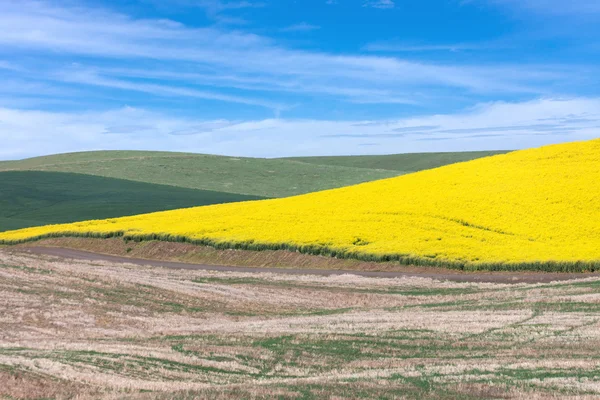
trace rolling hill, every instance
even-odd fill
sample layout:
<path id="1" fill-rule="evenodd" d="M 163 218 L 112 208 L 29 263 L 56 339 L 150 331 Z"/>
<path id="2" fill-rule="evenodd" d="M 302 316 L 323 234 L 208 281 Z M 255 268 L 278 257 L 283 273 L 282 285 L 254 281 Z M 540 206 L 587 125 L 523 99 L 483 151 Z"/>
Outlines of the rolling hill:
<path id="1" fill-rule="evenodd" d="M 397 176 L 403 173 L 486 156 L 495 152 L 439 153 L 427 153 L 385 156 L 313 157 L 294 159 L 243 158 L 187 153 L 126 151 L 98 151 L 55 155 L 0 163 L 0 171 L 19 170 L 29 170 L 77 173 L 195 189 L 211 190 L 266 197 L 283 197 L 312 192 Z"/>
<path id="2" fill-rule="evenodd" d="M 138 214 L 142 212 L 150 212 L 196 206 L 257 199 L 261 197 L 202 190 L 189 189 L 80 174 L 31 171 L 0 172 L 0 231 L 16 229 L 33 226 L 79 221 L 89 219 L 100 219 Z"/>
<path id="3" fill-rule="evenodd" d="M 475 151 L 473 152 L 452 152 L 430 153 L 414 153 L 383 155 L 349 156 L 315 157 L 306 157 L 286 158 L 287 160 L 298 161 L 311 164 L 353 167 L 372 169 L 379 169 L 393 171 L 397 171 L 404 174 L 429 169 L 435 168 L 454 163 L 469 161 L 474 159 L 507 153 L 509 151 Z"/>
<path id="4" fill-rule="evenodd" d="M 308 157 L 303 160 L 242 158 L 186 153 L 123 151 L 100 151 L 63 154 L 13 161 L 0 161 L 0 206 L 0 231 L 54 223 L 64 223 L 92 219 L 99 219 L 180 208 L 261 198 L 290 196 L 392 177 L 417 168 L 485 156 L 488 152 L 470 153 L 453 153 L 360 157 L 334 157 L 318 158 L 318 163 Z M 354 161 L 359 167 L 352 166 Z"/>
<path id="5" fill-rule="evenodd" d="M 131 239 L 156 239 L 207 244 L 222 248 L 287 249 L 310 253 L 375 260 L 396 260 L 406 264 L 443 265 L 457 268 L 494 269 L 592 270 L 600 264 L 600 177 L 600 139 L 594 141 L 570 143 L 514 152 L 368 183 L 288 198 L 217 205 L 106 220 L 36 228 L 0 233 L 0 242 L 8 244 L 56 236 L 124 237 Z"/>
<path id="6" fill-rule="evenodd" d="M 272 159 L 242 158 L 197 154 L 180 153 L 113 151 L 104 152 L 75 153 L 36 158 L 12 162 L 4 166 L 0 165 L 0 170 L 30 170 L 79 173 L 141 182 L 176 186 L 184 188 L 208 190 L 267 197 L 283 197 L 396 176 L 397 172 L 393 171 L 356 168 L 343 166 L 319 165 L 288 160 Z"/>

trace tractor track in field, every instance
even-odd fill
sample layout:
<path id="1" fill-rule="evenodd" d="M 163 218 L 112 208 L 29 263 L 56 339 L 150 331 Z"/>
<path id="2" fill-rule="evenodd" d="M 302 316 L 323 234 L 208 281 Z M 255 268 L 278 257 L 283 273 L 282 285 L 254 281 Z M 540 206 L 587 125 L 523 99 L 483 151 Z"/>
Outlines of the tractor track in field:
<path id="1" fill-rule="evenodd" d="M 600 274 L 590 273 L 554 273 L 532 272 L 474 272 L 470 273 L 464 272 L 429 272 L 375 271 L 345 270 L 335 270 L 307 268 L 289 268 L 249 267 L 210 265 L 138 258 L 133 258 L 58 247 L 27 246 L 12 249 L 12 251 L 70 259 L 92 261 L 104 261 L 118 263 L 126 263 L 144 266 L 152 266 L 172 269 L 201 270 L 233 272 L 269 273 L 299 275 L 314 275 L 327 276 L 348 274 L 366 277 L 391 278 L 416 277 L 459 282 L 516 284 L 521 283 L 546 283 L 556 281 L 563 281 L 600 276 Z"/>

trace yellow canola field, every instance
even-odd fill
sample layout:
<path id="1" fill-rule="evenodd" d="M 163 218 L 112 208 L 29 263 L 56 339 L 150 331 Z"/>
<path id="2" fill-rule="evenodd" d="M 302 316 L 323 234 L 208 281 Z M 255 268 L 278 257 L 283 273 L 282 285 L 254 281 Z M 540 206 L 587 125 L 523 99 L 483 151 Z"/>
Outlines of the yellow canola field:
<path id="1" fill-rule="evenodd" d="M 181 239 L 215 244 L 240 245 L 250 248 L 276 248 L 280 245 L 315 253 L 323 249 L 363 258 L 393 256 L 430 263 L 485 264 L 600 262 L 600 139 L 570 143 L 520 151 L 354 186 L 280 199 L 208 206 L 113 219 L 40 227 L 0 233 L 0 242 L 11 243 L 47 236 L 74 235 L 119 235 L 145 237 L 156 235 L 172 240 Z"/>

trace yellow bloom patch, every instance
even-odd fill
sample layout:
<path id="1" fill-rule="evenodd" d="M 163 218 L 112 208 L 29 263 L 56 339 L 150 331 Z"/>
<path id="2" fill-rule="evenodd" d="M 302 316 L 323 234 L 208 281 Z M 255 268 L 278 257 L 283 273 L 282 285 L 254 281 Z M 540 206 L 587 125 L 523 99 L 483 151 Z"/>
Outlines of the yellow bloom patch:
<path id="1" fill-rule="evenodd" d="M 121 235 L 134 238 L 157 238 L 252 248 L 288 248 L 317 253 L 321 252 L 377 259 L 395 258 L 426 263 L 493 264 L 600 262 L 600 139 L 519 151 L 355 186 L 280 199 L 208 206 L 113 219 L 40 227 L 0 233 L 0 242 L 13 243 L 48 236 L 75 235 L 108 236 Z"/>

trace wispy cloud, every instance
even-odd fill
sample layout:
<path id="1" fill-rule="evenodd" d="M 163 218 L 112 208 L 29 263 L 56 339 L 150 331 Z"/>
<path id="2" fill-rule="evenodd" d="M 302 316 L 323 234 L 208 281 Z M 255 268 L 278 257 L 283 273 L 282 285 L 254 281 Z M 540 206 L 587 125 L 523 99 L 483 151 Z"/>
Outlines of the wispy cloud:
<path id="1" fill-rule="evenodd" d="M 236 124 L 236 122 L 225 120 L 214 120 L 216 121 L 201 122 L 193 125 L 193 126 L 169 132 L 167 134 L 178 136 L 186 136 L 204 134 L 209 133 L 232 126 Z"/>
<path id="2" fill-rule="evenodd" d="M 261 8 L 265 6 L 265 2 L 253 1 L 233 1 L 211 0 L 170 0 L 166 6 L 166 2 L 159 0 L 144 0 L 147 1 L 152 2 L 158 7 L 162 9 L 176 7 L 199 8 L 204 9 L 208 17 L 222 24 L 246 24 L 247 20 L 231 14 L 232 12 L 239 11 L 246 9 L 257 8 Z"/>
<path id="3" fill-rule="evenodd" d="M 305 22 L 301 22 L 301 23 L 296 24 L 285 27 L 280 30 L 283 32 L 305 32 L 312 31 L 320 29 L 320 26 L 310 24 Z"/>
<path id="4" fill-rule="evenodd" d="M 15 65 L 14 64 L 7 61 L 1 60 L 0 61 L 0 69 L 10 70 L 15 71 L 20 69 Z"/>
<path id="5" fill-rule="evenodd" d="M 484 103 L 461 113 L 430 115 L 386 121 L 342 121 L 303 119 L 272 119 L 237 121 L 221 119 L 209 120 L 175 117 L 136 108 L 126 107 L 104 112 L 78 112 L 62 113 L 0 108 L 0 141 L 4 144 L 0 149 L 0 159 L 14 158 L 78 150 L 129 149 L 186 151 L 243 156 L 280 156 L 385 153 L 495 149 L 516 149 L 566 141 L 597 138 L 600 127 L 600 98 L 574 98 L 570 99 L 546 99 L 516 103 Z M 106 141 L 106 134 L 111 134 L 111 141 Z M 365 149 L 365 143 L 373 144 Z"/>
<path id="6" fill-rule="evenodd" d="M 227 10 L 231 10 L 249 8 L 257 8 L 266 6 L 263 2 L 253 1 L 232 1 L 210 0 L 178 0 L 184 2 L 189 5 L 199 6 L 209 10 L 214 13 L 223 11 Z"/>
<path id="7" fill-rule="evenodd" d="M 151 20 L 133 19 L 127 16 L 101 9 L 91 8 L 71 8 L 59 7 L 43 2 L 36 2 L 29 0 L 15 2 L 10 1 L 0 3 L 0 24 L 7 29 L 0 32 L 0 46 L 30 50 L 43 50 L 64 53 L 108 57 L 195 60 L 201 61 L 211 55 L 208 51 L 241 49 L 259 45 L 266 40 L 255 35 L 235 32 L 226 32 L 211 28 L 190 29 L 179 23 L 168 20 Z M 199 40 L 204 40 L 202 47 L 197 44 Z"/>
<path id="8" fill-rule="evenodd" d="M 577 124 L 561 124 L 557 123 L 553 124 L 538 124 L 516 125 L 508 126 L 504 125 L 496 126 L 483 126 L 470 128 L 448 129 L 444 129 L 437 131 L 440 133 L 449 133 L 454 134 L 459 133 L 479 133 L 484 134 L 498 132 L 509 133 L 517 131 L 522 132 L 534 133 L 558 131 L 564 131 L 566 125 L 575 128 Z"/>
<path id="9" fill-rule="evenodd" d="M 409 126 L 398 128 L 393 129 L 394 132 L 412 133 L 417 132 L 431 131 L 440 129 L 440 125 L 420 125 L 416 126 Z"/>
<path id="10" fill-rule="evenodd" d="M 428 116 L 381 123 L 377 121 L 366 121 L 355 125 L 361 132 L 347 128 L 344 132 L 323 134 L 322 138 L 370 139 L 397 139 L 402 138 L 408 141 L 430 141 L 453 140 L 458 143 L 464 143 L 465 139 L 487 139 L 499 137 L 509 138 L 511 143 L 521 143 L 528 140 L 533 145 L 543 143 L 545 139 L 556 140 L 559 136 L 563 141 L 597 137 L 600 129 L 600 110 L 593 109 L 600 104 L 600 99 L 594 98 L 593 99 L 545 99 L 519 103 L 509 103 L 499 102 L 479 105 L 463 113 Z"/>
<path id="11" fill-rule="evenodd" d="M 567 1 L 559 0 L 482 0 L 491 4 L 503 6 L 508 6 L 513 8 L 542 14 L 560 16 L 579 16 L 588 18 L 590 16 L 600 14 L 600 3 L 596 0 L 571 0 Z M 479 2 L 480 0 L 463 0 L 463 3 L 470 3 Z"/>
<path id="12" fill-rule="evenodd" d="M 489 46 L 478 44 L 465 43 L 447 44 L 439 44 L 419 45 L 409 44 L 401 42 L 391 41 L 384 41 L 380 42 L 369 43 L 362 48 L 367 51 L 378 52 L 454 52 L 475 50 L 479 50 L 489 48 Z"/>
<path id="13" fill-rule="evenodd" d="M 548 65 L 479 65 L 435 63 L 369 55 L 336 54 L 287 48 L 266 37 L 238 31 L 212 28 L 191 28 L 170 20 L 138 19 L 102 9 L 61 7 L 49 3 L 29 0 L 13 1 L 0 2 L 0 49 L 23 52 L 41 57 L 46 54 L 68 57 L 85 56 L 92 70 L 99 70 L 94 64 L 101 64 L 103 69 L 123 64 L 140 65 L 139 69 L 147 71 L 147 76 L 114 75 L 101 70 L 94 76 L 71 76 L 72 83 L 110 87 L 162 96 L 186 96 L 281 109 L 285 102 L 263 99 L 264 92 L 286 92 L 301 96 L 324 94 L 354 103 L 421 104 L 424 97 L 430 101 L 440 94 L 457 96 L 465 93 L 488 94 L 500 93 L 547 94 L 547 88 L 560 86 L 561 82 L 570 82 L 577 68 Z M 64 83 L 71 72 L 56 75 L 56 70 L 66 70 L 63 63 L 44 62 L 32 79 L 53 79 L 57 77 Z M 231 3 L 220 2 L 201 3 L 217 11 L 256 6 L 260 3 L 237 2 Z M 380 1 L 372 4 L 388 7 L 394 2 Z M 182 83 L 174 86 L 164 80 Z M 290 99 L 296 103 L 302 99 Z M 145 63 L 152 63 L 148 69 Z"/>
<path id="14" fill-rule="evenodd" d="M 259 99 L 228 95 L 184 87 L 170 86 L 158 84 L 130 82 L 116 79 L 107 78 L 96 74 L 93 70 L 77 69 L 72 69 L 67 72 L 59 74 L 57 78 L 65 82 L 78 83 L 88 85 L 101 86 L 119 89 L 146 93 L 161 96 L 191 97 L 226 102 L 244 104 L 264 107 L 276 110 L 282 110 L 288 107 L 285 105 Z"/>
<path id="15" fill-rule="evenodd" d="M 363 7 L 368 7 L 382 9 L 391 9 L 395 7 L 395 4 L 394 0 L 368 0 L 363 3 Z"/>
<path id="16" fill-rule="evenodd" d="M 352 103 L 375 104 L 381 103 L 394 104 L 407 104 L 418 105 L 420 100 L 417 95 L 403 97 L 391 91 L 382 89 L 356 88 L 331 85 L 325 83 L 317 84 L 288 79 L 284 77 L 250 76 L 232 74 L 190 73 L 166 70 L 146 70 L 122 68 L 84 68 L 79 66 L 63 70 L 53 76 L 57 79 L 68 82 L 110 87 L 164 95 L 178 95 L 227 101 L 226 98 L 214 98 L 215 93 L 197 93 L 193 88 L 197 86 L 207 86 L 227 88 L 234 88 L 250 92 L 264 92 L 287 93 L 302 95 L 316 94 L 334 97 L 342 97 Z M 259 105 L 269 108 L 283 110 L 289 107 L 284 103 L 274 103 L 255 98 L 235 97 L 228 101 L 243 104 Z M 140 83 L 140 78 L 146 80 L 176 83 L 181 86 L 165 84 L 160 85 Z M 129 82 L 125 78 L 134 78 L 136 82 Z"/>

